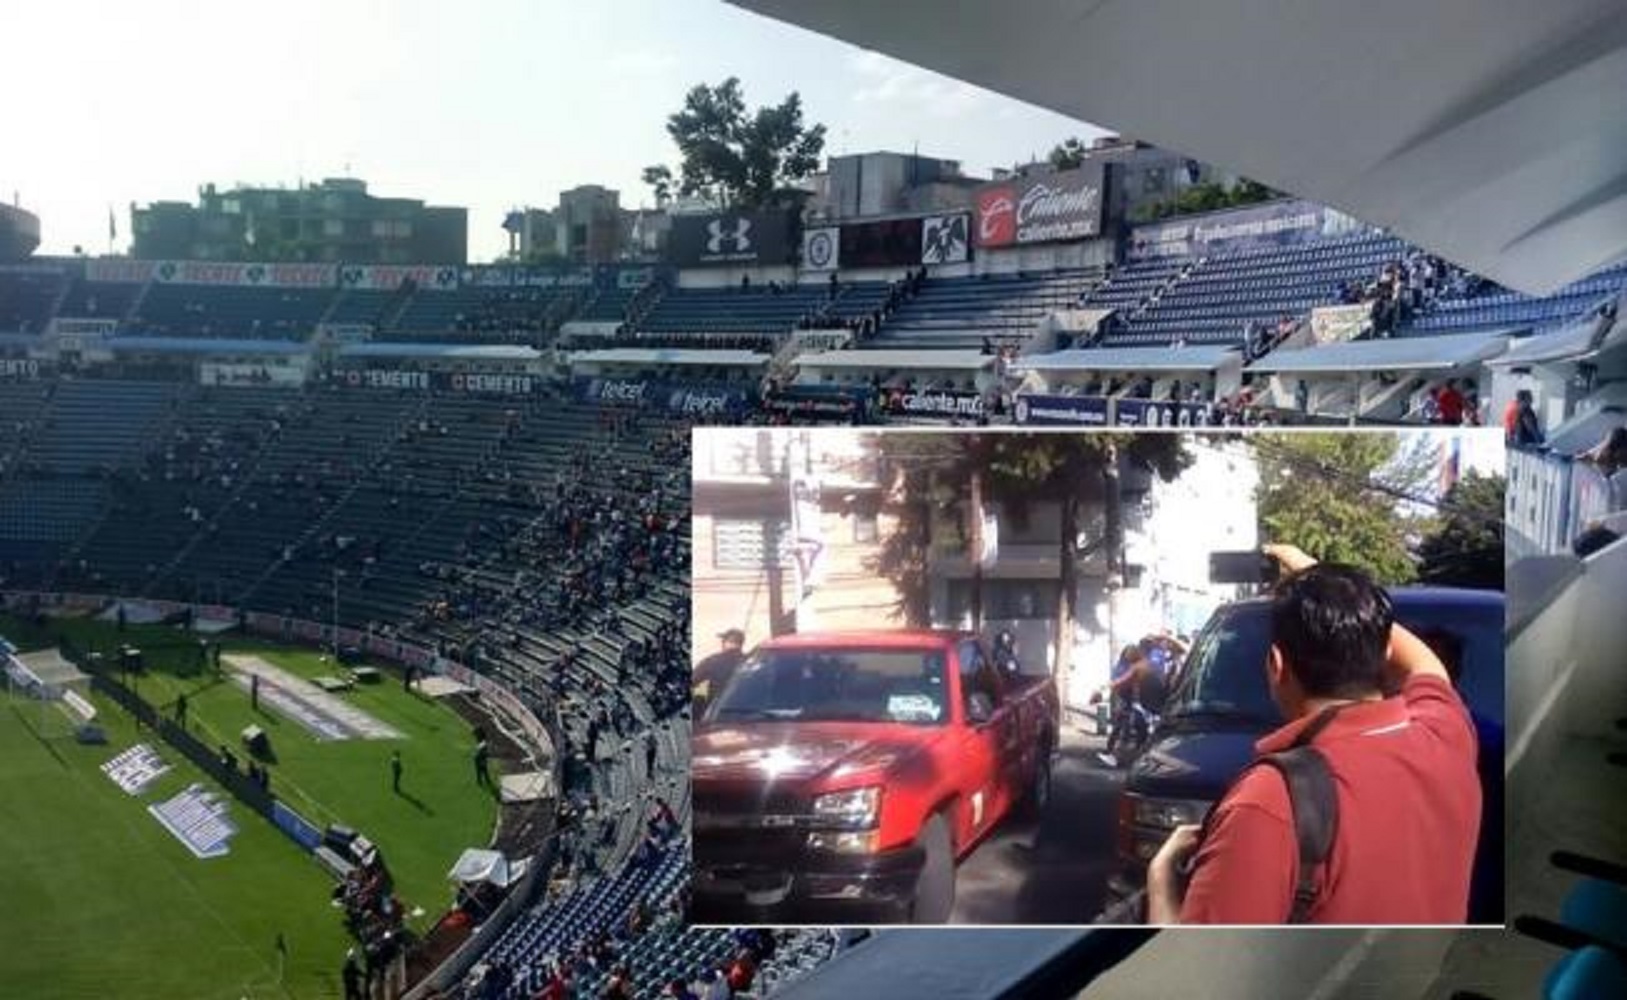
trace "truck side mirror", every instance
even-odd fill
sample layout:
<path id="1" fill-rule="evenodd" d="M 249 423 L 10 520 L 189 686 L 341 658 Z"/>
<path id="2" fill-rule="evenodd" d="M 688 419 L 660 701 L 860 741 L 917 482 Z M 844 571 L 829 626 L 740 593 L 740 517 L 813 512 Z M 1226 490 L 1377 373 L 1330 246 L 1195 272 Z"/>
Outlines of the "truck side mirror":
<path id="1" fill-rule="evenodd" d="M 981 725 L 990 721 L 994 713 L 994 708 L 992 700 L 985 692 L 974 692 L 968 696 L 966 704 L 966 712 L 968 721 L 975 725 Z"/>

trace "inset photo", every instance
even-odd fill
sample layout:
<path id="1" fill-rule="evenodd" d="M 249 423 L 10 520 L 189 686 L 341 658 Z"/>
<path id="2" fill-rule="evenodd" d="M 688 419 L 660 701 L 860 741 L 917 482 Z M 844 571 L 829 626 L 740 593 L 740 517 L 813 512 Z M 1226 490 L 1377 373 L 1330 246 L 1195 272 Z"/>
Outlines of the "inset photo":
<path id="1" fill-rule="evenodd" d="M 1500 434 L 1469 429 L 1384 432 L 1055 432 L 707 427 L 693 434 L 693 923 L 727 925 L 1502 924 L 1505 450 Z"/>

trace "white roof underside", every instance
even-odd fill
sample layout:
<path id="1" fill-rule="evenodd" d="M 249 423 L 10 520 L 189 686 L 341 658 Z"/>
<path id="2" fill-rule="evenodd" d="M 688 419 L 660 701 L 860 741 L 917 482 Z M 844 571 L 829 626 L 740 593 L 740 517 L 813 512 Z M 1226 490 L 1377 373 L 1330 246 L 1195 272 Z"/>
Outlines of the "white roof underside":
<path id="1" fill-rule="evenodd" d="M 1234 170 L 1286 191 L 1336 207 L 1520 291 L 1543 294 L 1627 255 L 1627 17 L 1621 0 L 1160 0 L 1022 0 L 946 5 L 936 0 L 730 0 L 744 7 Z"/>

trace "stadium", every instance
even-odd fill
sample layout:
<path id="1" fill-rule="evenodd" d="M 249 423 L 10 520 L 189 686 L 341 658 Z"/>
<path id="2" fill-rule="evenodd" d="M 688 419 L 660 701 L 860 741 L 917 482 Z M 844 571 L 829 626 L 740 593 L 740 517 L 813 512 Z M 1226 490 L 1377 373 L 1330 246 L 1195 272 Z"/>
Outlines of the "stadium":
<path id="1" fill-rule="evenodd" d="M 1105 972 L 1100 996 L 1177 995 L 1220 950 L 1255 956 L 1237 996 L 1306 996 L 1336 973 L 1358 986 L 1403 968 L 1406 996 L 1529 995 L 1621 947 L 1619 920 L 1591 917 L 1549 855 L 1627 856 L 1603 808 L 1617 775 L 1603 747 L 1619 745 L 1622 545 L 1572 552 L 1600 524 L 1620 537 L 1624 486 L 1581 458 L 1621 425 L 1627 334 L 1615 321 L 1627 289 L 1618 185 L 1588 152 L 1622 137 L 1596 94 L 1620 93 L 1622 34 L 1602 3 L 1488 32 L 1562 54 L 1514 80 L 1491 49 L 1454 78 L 1405 80 L 1451 143 L 1361 182 L 1258 90 L 1231 98 L 1252 116 L 1163 112 L 1191 90 L 1136 72 L 1039 4 L 990 61 L 963 62 L 968 38 L 1008 38 L 1001 24 L 912 32 L 934 17 L 920 6 L 750 3 L 739 5 L 1226 164 L 1303 196 L 1153 221 L 1128 211 L 1125 157 L 1162 150 L 1129 140 L 1104 144 L 1076 166 L 987 179 L 931 210 L 836 213 L 678 208 L 661 216 L 666 236 L 624 259 L 540 263 L 39 255 L 41 219 L 0 206 L 0 580 L 7 673 L 0 787 L 20 818 L 0 839 L 4 992 L 25 996 L 346 996 L 351 973 L 384 996 L 533 997 L 573 968 L 572 995 L 652 996 L 747 961 L 747 996 L 921 991 L 920 968 L 949 976 L 936 995 L 1072 995 Z M 1522 391 L 1532 394 L 1543 446 L 1509 453 L 1510 716 L 1509 907 L 1528 933 L 1239 937 L 1091 931 L 984 932 L 960 950 L 929 932 L 686 928 L 690 663 L 711 637 L 690 637 L 690 427 L 716 423 L 1091 427 L 1439 424 L 1448 385 L 1461 423 L 1495 424 Z M 1479 129 L 1509 128 L 1486 109 L 1503 99 L 1528 123 L 1561 106 L 1535 134 L 1576 157 L 1529 161 L 1523 203 L 1496 214 Z M 1261 60 L 1304 51 L 1349 51 L 1374 37 L 1328 14 L 1265 37 L 1214 36 Z M 1090 55 L 1094 104 L 1032 54 L 1064 43 Z M 1436 13 L 1392 12 L 1442 49 L 1476 13 L 1447 2 Z M 1098 28 L 1156 51 L 1159 18 Z M 1328 97 L 1321 121 L 1362 117 Z"/>

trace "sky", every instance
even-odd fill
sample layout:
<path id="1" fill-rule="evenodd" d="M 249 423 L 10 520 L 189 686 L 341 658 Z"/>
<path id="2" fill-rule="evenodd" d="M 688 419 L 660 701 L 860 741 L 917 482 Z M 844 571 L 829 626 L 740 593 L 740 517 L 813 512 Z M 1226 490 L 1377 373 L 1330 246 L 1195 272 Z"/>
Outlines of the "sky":
<path id="1" fill-rule="evenodd" d="M 624 208 L 652 201 L 638 177 L 646 165 L 677 160 L 663 126 L 691 85 L 738 76 L 750 106 L 777 102 L 793 89 L 801 92 L 807 120 L 828 125 L 826 154 L 887 149 L 957 159 L 974 175 L 1042 155 L 1067 136 L 1095 137 L 1101 129 L 713 0 L 469 0 L 457 4 L 396 0 L 289 0 L 253 4 L 232 0 L 52 0 L 7 5 L 0 91 L 7 94 L 0 193 L 41 217 L 42 253 L 107 252 L 109 207 L 117 218 L 116 252 L 127 249 L 130 202 L 190 201 L 206 182 L 294 185 L 336 175 L 364 178 L 373 193 L 469 207 L 471 260 L 488 260 L 505 250 L 502 215 L 516 206 L 553 207 L 559 190 L 594 182 L 620 190 Z"/>

